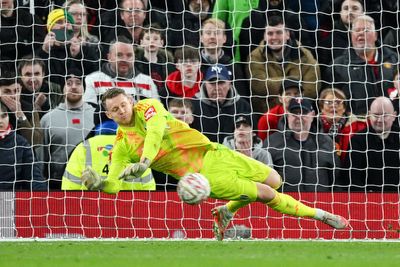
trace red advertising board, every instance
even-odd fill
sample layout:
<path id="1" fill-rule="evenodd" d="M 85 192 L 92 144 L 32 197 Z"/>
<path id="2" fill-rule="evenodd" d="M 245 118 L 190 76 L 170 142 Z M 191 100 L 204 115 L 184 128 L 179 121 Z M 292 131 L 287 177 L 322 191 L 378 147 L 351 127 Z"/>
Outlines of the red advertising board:
<path id="1" fill-rule="evenodd" d="M 169 238 L 176 237 L 199 238 L 213 238 L 211 209 L 219 203 L 211 199 L 202 205 L 190 206 L 181 202 L 175 192 L 120 192 L 117 196 L 94 192 L 84 192 L 16 192 L 15 215 L 16 236 L 26 238 L 45 237 L 128 238 Z M 254 203 L 240 210 L 233 221 L 233 225 L 244 225 L 251 228 L 252 238 L 287 239 L 310 239 L 396 239 L 400 238 L 399 211 L 399 194 L 361 193 L 295 193 L 291 195 L 309 205 L 321 208 L 344 216 L 350 220 L 351 228 L 344 230 L 334 230 L 320 222 L 309 219 L 301 219 L 282 215 L 272 210 L 260 203 Z"/>

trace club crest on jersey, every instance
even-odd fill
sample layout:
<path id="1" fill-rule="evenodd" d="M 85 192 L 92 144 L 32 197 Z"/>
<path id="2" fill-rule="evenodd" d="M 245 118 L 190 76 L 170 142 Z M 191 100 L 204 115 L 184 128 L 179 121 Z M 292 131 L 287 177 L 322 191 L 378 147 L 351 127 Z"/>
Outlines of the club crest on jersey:
<path id="1" fill-rule="evenodd" d="M 123 135 L 122 131 L 118 130 L 116 138 L 116 141 L 118 141 L 122 139 L 123 139 Z"/>
<path id="2" fill-rule="evenodd" d="M 147 109 L 144 114 L 145 120 L 146 121 L 147 121 L 155 115 L 156 115 L 157 112 L 156 111 L 154 107 L 155 106 L 151 106 L 148 108 Z"/>

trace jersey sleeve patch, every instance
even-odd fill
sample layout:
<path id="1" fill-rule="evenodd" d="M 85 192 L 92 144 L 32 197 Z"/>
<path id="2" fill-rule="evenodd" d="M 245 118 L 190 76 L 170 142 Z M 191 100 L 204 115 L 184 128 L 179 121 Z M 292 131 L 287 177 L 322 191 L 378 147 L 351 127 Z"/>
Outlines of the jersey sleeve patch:
<path id="1" fill-rule="evenodd" d="M 147 121 L 155 115 L 157 114 L 156 109 L 155 110 L 154 106 L 149 106 L 151 107 L 148 107 L 144 114 L 145 121 Z"/>

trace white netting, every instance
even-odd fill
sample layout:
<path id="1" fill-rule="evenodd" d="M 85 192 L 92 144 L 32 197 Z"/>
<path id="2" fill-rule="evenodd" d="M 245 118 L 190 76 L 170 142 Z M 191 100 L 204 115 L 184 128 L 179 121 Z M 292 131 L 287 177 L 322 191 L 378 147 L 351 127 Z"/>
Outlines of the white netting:
<path id="1" fill-rule="evenodd" d="M 182 204 L 175 192 L 177 181 L 170 176 L 156 172 L 147 172 L 139 179 L 130 179 L 121 186 L 124 191 L 115 196 L 86 191 L 79 178 L 88 164 L 105 179 L 108 173 L 116 126 L 107 119 L 99 97 L 110 88 L 118 87 L 133 95 L 136 101 L 145 98 L 158 98 L 172 114 L 203 133 L 211 140 L 226 145 L 275 168 L 283 178 L 282 191 L 311 206 L 320 208 L 342 215 L 350 220 L 351 229 L 343 231 L 333 231 L 315 221 L 284 216 L 258 203 L 244 208 L 238 212 L 228 236 L 264 238 L 399 238 L 400 141 L 398 116 L 400 84 L 398 74 L 400 38 L 398 2 L 385 0 L 369 1 L 348 0 L 312 1 L 241 1 L 237 0 L 169 1 L 135 0 L 107 1 L 23 1 L 3 0 L 0 5 L 0 114 L 0 203 L 0 237 L 91 237 L 212 238 L 212 219 L 210 209 L 221 203 L 214 200 L 192 207 Z M 219 83 L 219 92 L 211 81 L 216 77 L 223 80 L 232 78 L 232 88 L 227 81 Z M 254 127 L 251 131 L 242 124 Z"/>

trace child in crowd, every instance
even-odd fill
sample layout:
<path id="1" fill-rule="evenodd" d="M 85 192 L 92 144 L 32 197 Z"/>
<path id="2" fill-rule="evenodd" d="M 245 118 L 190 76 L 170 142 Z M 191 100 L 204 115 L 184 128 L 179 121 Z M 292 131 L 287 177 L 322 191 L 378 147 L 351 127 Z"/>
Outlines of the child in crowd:
<path id="1" fill-rule="evenodd" d="M 192 124 L 194 119 L 193 114 L 193 106 L 192 102 L 188 99 L 180 98 L 175 98 L 170 100 L 168 104 L 169 110 L 170 113 L 176 118 L 187 123 L 188 125 Z"/>
<path id="2" fill-rule="evenodd" d="M 194 47 L 185 46 L 176 50 L 174 55 L 177 71 L 172 72 L 167 78 L 166 85 L 164 89 L 160 93 L 160 97 L 164 105 L 168 108 L 167 104 L 171 98 L 177 97 L 192 98 L 200 89 L 202 78 L 203 77 L 200 70 L 200 58 L 198 49 L 192 48 Z"/>
<path id="3" fill-rule="evenodd" d="M 136 51 L 135 56 L 135 66 L 143 73 L 150 76 L 153 80 L 159 90 L 165 86 L 165 81 L 168 75 L 173 72 L 175 68 L 172 63 L 174 59 L 172 54 L 164 48 L 164 41 L 163 37 L 162 30 L 159 25 L 155 23 L 150 26 L 145 27 L 140 36 L 140 44 Z"/>

